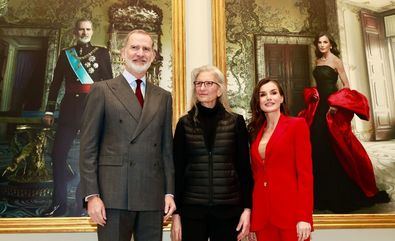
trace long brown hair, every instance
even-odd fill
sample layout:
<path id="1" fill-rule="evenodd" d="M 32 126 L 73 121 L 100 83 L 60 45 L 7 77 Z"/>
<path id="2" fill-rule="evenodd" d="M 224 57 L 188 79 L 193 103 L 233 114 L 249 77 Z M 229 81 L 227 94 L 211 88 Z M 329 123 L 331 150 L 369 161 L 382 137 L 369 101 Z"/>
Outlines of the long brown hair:
<path id="1" fill-rule="evenodd" d="M 333 37 L 333 36 L 326 32 L 322 32 L 318 34 L 317 34 L 314 40 L 315 50 L 315 54 L 317 59 L 322 57 L 323 55 L 319 49 L 318 46 L 318 41 L 320 37 L 326 36 L 328 39 L 330 43 L 332 48 L 330 50 L 335 56 L 340 57 L 340 52 L 337 48 L 337 45 Z"/>
<path id="2" fill-rule="evenodd" d="M 248 130 L 250 134 L 251 139 L 254 139 L 259 131 L 262 125 L 266 120 L 266 118 L 265 113 L 261 110 L 260 105 L 260 95 L 259 97 L 260 88 L 264 85 L 270 82 L 274 83 L 277 87 L 281 96 L 284 97 L 284 101 L 283 102 L 280 106 L 280 112 L 287 115 L 288 111 L 286 106 L 285 99 L 285 97 L 283 89 L 278 81 L 269 79 L 270 78 L 264 78 L 259 81 L 254 88 L 251 99 L 250 104 L 251 111 L 252 115 L 250 121 L 248 125 Z"/>

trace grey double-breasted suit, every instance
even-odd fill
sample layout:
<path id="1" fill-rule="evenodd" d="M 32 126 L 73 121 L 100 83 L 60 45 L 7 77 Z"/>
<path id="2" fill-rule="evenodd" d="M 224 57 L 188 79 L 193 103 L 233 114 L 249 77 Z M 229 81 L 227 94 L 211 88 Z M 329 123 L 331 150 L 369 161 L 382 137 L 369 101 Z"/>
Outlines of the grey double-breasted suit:
<path id="1" fill-rule="evenodd" d="M 99 82 L 94 84 L 88 96 L 82 122 L 81 135 L 80 168 L 82 195 L 87 196 L 93 194 L 99 194 L 107 208 L 137 211 L 163 210 L 165 194 L 174 194 L 174 173 L 172 153 L 172 101 L 171 94 L 159 87 L 147 82 L 143 110 L 140 106 L 136 96 L 124 77 L 121 75 L 111 80 Z"/>

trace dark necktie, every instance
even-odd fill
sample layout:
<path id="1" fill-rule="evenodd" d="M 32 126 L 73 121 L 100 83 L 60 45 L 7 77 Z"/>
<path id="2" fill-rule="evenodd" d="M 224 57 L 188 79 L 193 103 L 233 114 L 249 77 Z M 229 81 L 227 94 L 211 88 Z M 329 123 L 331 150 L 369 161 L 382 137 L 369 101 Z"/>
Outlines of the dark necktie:
<path id="1" fill-rule="evenodd" d="M 142 80 L 138 79 L 136 81 L 137 85 L 136 89 L 135 94 L 141 106 L 142 108 L 144 104 L 144 100 L 141 90 L 141 86 Z"/>

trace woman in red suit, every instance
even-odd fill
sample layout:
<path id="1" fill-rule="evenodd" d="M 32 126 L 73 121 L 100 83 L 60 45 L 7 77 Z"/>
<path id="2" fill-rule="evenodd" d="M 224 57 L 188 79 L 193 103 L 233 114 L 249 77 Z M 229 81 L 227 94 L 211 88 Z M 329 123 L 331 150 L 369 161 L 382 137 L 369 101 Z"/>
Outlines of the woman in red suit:
<path id="1" fill-rule="evenodd" d="M 272 240 L 281 241 L 297 241 L 309 240 L 312 227 L 313 197 L 313 181 L 311 151 L 308 126 L 304 119 L 286 116 L 284 92 L 278 82 L 268 79 L 261 79 L 254 89 L 251 101 L 252 118 L 248 128 L 252 139 L 251 148 L 252 167 L 254 182 L 251 222 L 251 231 L 255 232 L 258 241 Z"/>

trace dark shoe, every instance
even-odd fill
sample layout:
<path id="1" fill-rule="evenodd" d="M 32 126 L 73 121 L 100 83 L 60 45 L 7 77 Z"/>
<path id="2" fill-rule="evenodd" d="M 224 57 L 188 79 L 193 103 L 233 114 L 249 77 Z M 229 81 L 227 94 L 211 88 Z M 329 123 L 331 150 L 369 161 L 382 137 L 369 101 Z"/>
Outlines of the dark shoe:
<path id="1" fill-rule="evenodd" d="M 81 207 L 77 206 L 73 208 L 72 209 L 69 213 L 69 216 L 74 217 L 87 217 L 88 215 L 87 211 Z"/>
<path id="2" fill-rule="evenodd" d="M 391 200 L 387 192 L 385 191 L 379 191 L 373 198 L 375 203 L 387 203 L 391 201 Z"/>
<path id="3" fill-rule="evenodd" d="M 83 209 L 80 214 L 81 217 L 88 217 L 89 216 L 87 212 L 87 210 Z"/>
<path id="4" fill-rule="evenodd" d="M 64 216 L 67 210 L 67 206 L 66 205 L 62 205 L 58 204 L 59 205 L 51 205 L 48 209 L 44 210 L 41 214 L 42 217 L 57 217 Z"/>

